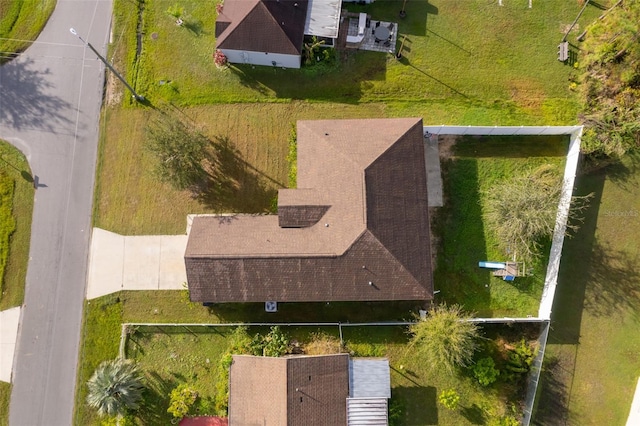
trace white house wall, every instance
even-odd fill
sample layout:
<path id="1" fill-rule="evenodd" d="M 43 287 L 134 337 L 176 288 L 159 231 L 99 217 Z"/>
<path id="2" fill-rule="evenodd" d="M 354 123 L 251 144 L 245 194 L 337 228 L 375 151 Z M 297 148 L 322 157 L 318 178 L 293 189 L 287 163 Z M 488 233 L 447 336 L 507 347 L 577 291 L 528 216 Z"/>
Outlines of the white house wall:
<path id="1" fill-rule="evenodd" d="M 270 53 L 250 51 L 243 51 L 226 49 L 222 49 L 222 51 L 226 56 L 229 62 L 241 64 L 249 64 L 265 66 L 274 66 L 273 61 L 276 67 L 295 68 L 300 68 L 301 64 L 301 57 L 298 55 L 291 55 L 274 53 Z"/>

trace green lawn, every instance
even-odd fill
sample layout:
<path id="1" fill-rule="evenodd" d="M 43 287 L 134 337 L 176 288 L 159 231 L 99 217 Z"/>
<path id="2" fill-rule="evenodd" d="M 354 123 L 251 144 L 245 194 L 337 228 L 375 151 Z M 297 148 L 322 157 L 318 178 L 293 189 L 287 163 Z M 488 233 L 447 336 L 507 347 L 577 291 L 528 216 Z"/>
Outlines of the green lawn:
<path id="1" fill-rule="evenodd" d="M 2 0 L 0 3 L 0 65 L 26 49 L 37 37 L 48 20 L 56 5 L 56 0 Z"/>
<path id="2" fill-rule="evenodd" d="M 338 67 L 320 72 L 313 69 L 289 70 L 242 66 L 219 70 L 213 65 L 215 6 L 195 1 L 177 2 L 185 8 L 187 26 L 179 27 L 166 11 L 175 1 L 153 0 L 143 3 L 118 0 L 114 3 L 115 29 L 110 56 L 148 102 L 147 106 L 134 106 L 120 95 L 125 90 L 117 81 L 108 86 L 108 106 L 104 108 L 94 219 L 94 225 L 125 234 L 156 234 L 184 232 L 186 214 L 227 211 L 259 212 L 268 210 L 276 189 L 285 185 L 287 173 L 286 152 L 290 127 L 298 119 L 419 116 L 428 124 L 522 125 L 541 124 L 574 124 L 578 105 L 568 87 L 568 78 L 575 70 L 556 61 L 555 45 L 580 8 L 572 2 L 557 1 L 527 9 L 525 0 L 506 2 L 504 7 L 482 1 L 450 2 L 409 2 L 405 21 L 398 20 L 398 2 L 380 1 L 368 6 L 347 5 L 355 11 L 365 10 L 375 18 L 397 21 L 401 35 L 407 35 L 402 61 L 376 52 L 350 52 Z M 165 108 L 168 102 L 177 116 L 186 116 L 209 136 L 228 136 L 248 168 L 241 174 L 244 185 L 229 198 L 198 202 L 190 192 L 179 192 L 159 182 L 151 173 L 154 159 L 143 149 L 144 129 L 157 106 Z M 577 28 L 593 19 L 600 10 L 588 7 Z M 138 47 L 136 33 L 139 16 L 143 31 Z"/>
<path id="3" fill-rule="evenodd" d="M 556 45 L 562 37 L 562 30 L 572 22 L 580 7 L 578 3 L 555 1 L 526 8 L 526 0 L 507 2 L 501 8 L 497 3 L 475 0 L 460 2 L 438 1 L 415 1 L 407 5 L 407 19 L 398 19 L 399 1 L 379 1 L 370 6 L 344 5 L 354 11 L 365 11 L 375 18 L 399 23 L 399 36 L 407 36 L 401 62 L 391 56 L 372 52 L 352 52 L 339 68 L 319 75 L 311 69 L 285 70 L 266 67 L 236 66 L 224 71 L 218 71 L 213 63 L 215 8 L 201 2 L 184 0 L 177 3 L 185 7 L 187 26 L 179 27 L 165 11 L 176 2 L 168 0 L 146 1 L 141 15 L 143 28 L 140 60 L 134 64 L 136 44 L 135 37 L 125 35 L 117 40 L 128 54 L 126 66 L 137 86 L 153 102 L 159 98 L 167 99 L 181 105 L 248 102 L 285 102 L 292 99 L 302 99 L 355 104 L 365 102 L 412 102 L 459 99 L 468 105 L 522 109 L 546 124 L 575 119 L 576 106 L 568 90 L 568 79 L 571 69 L 558 63 L 555 56 Z M 139 11 L 135 2 L 115 2 L 120 23 L 132 29 Z M 584 25 L 596 16 L 599 10 L 590 7 L 580 22 Z M 554 114 L 568 108 L 559 119 Z"/>
<path id="4" fill-rule="evenodd" d="M 393 405 L 403 408 L 399 425 L 431 424 L 458 425 L 475 424 L 511 414 L 510 403 L 517 403 L 522 394 L 518 387 L 505 383 L 489 388 L 482 388 L 466 373 L 452 375 L 428 369 L 428 361 L 415 356 L 407 346 L 407 333 L 404 327 L 393 326 L 389 327 L 344 327 L 343 332 L 346 348 L 356 356 L 385 356 L 390 358 Z M 85 321 L 74 425 L 97 425 L 100 421 L 93 410 L 86 406 L 86 382 L 100 362 L 117 356 L 119 340 L 122 322 L 194 322 L 245 321 L 254 318 L 254 311 L 263 307 L 229 306 L 208 308 L 188 302 L 184 292 L 123 292 L 89 301 L 85 307 Z M 196 406 L 200 413 L 212 413 L 218 362 L 227 349 L 229 332 L 224 329 L 202 333 L 198 327 L 186 329 L 142 327 L 133 334 L 127 348 L 127 356 L 140 362 L 151 389 L 147 394 L 145 407 L 140 416 L 143 424 L 168 424 L 168 392 L 179 383 L 188 383 L 199 390 L 201 400 Z M 381 304 L 332 304 L 324 309 L 335 314 L 328 320 L 359 321 L 379 319 Z M 504 348 L 525 336 L 529 340 L 535 339 L 537 326 L 527 328 L 486 326 L 483 333 L 499 348 Z M 318 331 L 337 339 L 337 327 L 319 328 L 297 327 L 284 330 L 304 345 Z M 461 394 L 461 407 L 454 411 L 446 410 L 436 403 L 437 392 L 453 387 Z M 288 314 L 294 314 L 294 319 L 302 318 L 303 311 L 318 310 L 320 304 L 310 304 L 287 314 L 266 314 L 258 320 L 279 322 L 289 318 Z M 392 309 L 387 306 L 386 311 L 390 318 L 411 318 L 406 305 L 397 305 Z M 255 329 L 251 332 L 259 331 L 264 334 L 267 330 Z"/>
<path id="5" fill-rule="evenodd" d="M 8 246 L 3 246 L 1 251 L 9 250 L 4 276 L 0 275 L 0 288 L 2 292 L 0 299 L 0 310 L 22 305 L 24 295 L 24 290 L 29 254 L 29 249 L 31 230 L 31 223 L 35 191 L 33 187 L 33 178 L 28 163 L 23 154 L 6 142 L 0 140 L 0 173 L 4 173 L 13 188 L 13 194 L 8 211 L 15 224 L 15 228 L 8 241 Z"/>
<path id="6" fill-rule="evenodd" d="M 576 237 L 565 242 L 565 246 L 554 308 L 537 413 L 534 417 L 536 424 L 559 424 L 604 425 L 625 425 L 640 371 L 640 338 L 637 333 L 640 322 L 640 255 L 637 236 L 640 232 L 640 158 L 636 153 L 626 157 L 621 164 L 578 178 L 578 188 L 581 193 L 595 192 L 596 198 L 586 216 L 586 223 Z"/>
<path id="7" fill-rule="evenodd" d="M 545 244 L 543 256 L 525 268 L 532 271 L 532 275 L 507 282 L 492 276 L 489 270 L 478 268 L 478 261 L 509 261 L 512 257 L 498 248 L 498 235 L 484 225 L 483 207 L 489 191 L 500 191 L 500 183 L 516 177 L 525 175 L 540 165 L 548 164 L 555 165 L 560 181 L 563 171 L 568 141 L 566 136 L 546 137 L 502 137 L 462 138 L 450 149 L 452 157 L 442 162 L 443 170 L 445 206 L 435 214 L 435 231 L 439 245 L 437 267 L 434 274 L 435 288 L 441 290 L 439 296 L 449 303 L 457 303 L 482 317 L 524 317 L 528 315 L 536 316 L 544 283 L 549 244 Z"/>

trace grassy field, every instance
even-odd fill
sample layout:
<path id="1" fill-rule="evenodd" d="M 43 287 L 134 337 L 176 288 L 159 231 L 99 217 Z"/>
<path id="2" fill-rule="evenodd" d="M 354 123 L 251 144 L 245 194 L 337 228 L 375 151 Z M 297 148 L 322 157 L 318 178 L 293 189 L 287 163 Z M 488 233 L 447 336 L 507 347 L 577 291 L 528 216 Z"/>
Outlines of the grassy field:
<path id="1" fill-rule="evenodd" d="M 528 173 L 540 165 L 550 164 L 556 166 L 559 181 L 562 176 L 568 142 L 567 136 L 547 137 L 500 137 L 462 138 L 451 147 L 440 147 L 450 152 L 451 157 L 443 161 L 445 207 L 436 213 L 434 230 L 439 241 L 438 260 L 434 276 L 436 288 L 443 291 L 438 295 L 449 303 L 457 303 L 482 317 L 500 316 L 536 316 L 543 288 L 549 244 L 545 246 L 546 252 L 532 264 L 526 265 L 526 269 L 533 271 L 531 276 L 518 278 L 513 282 L 506 282 L 499 278 L 492 277 L 490 271 L 478 268 L 478 261 L 507 261 L 511 257 L 498 248 L 498 235 L 484 225 L 483 208 L 489 191 L 500 191 L 500 183 Z"/>
<path id="2" fill-rule="evenodd" d="M 490 419 L 512 414 L 510 407 L 522 394 L 511 384 L 482 388 L 465 373 L 450 375 L 428 369 L 428 361 L 417 358 L 407 345 L 407 333 L 403 327 L 344 327 L 343 332 L 346 348 L 356 356 L 387 356 L 391 361 L 393 403 L 402 409 L 400 424 L 406 425 L 429 424 L 484 424 Z M 241 321 L 254 318 L 254 313 L 245 306 L 229 306 L 208 308 L 188 302 L 185 292 L 124 292 L 88 301 L 85 307 L 85 322 L 81 368 L 78 380 L 75 425 L 98 425 L 100 420 L 85 404 L 86 382 L 101 361 L 117 357 L 121 322 L 198 322 Z M 202 400 L 197 406 L 201 413 L 211 411 L 218 361 L 228 344 L 228 332 L 199 334 L 197 328 L 187 330 L 155 329 L 139 329 L 128 346 L 127 354 L 141 363 L 151 389 L 147 395 L 148 401 L 140 416 L 144 424 L 168 424 L 168 392 L 179 383 L 189 383 L 198 389 Z M 361 321 L 379 319 L 381 304 L 360 305 L 331 304 L 334 316 L 324 320 Z M 536 327 L 529 329 L 486 326 L 484 335 L 501 347 L 517 341 L 524 335 L 528 339 L 535 339 Z M 437 404 L 437 392 L 453 387 L 461 394 L 461 407 L 454 411 L 445 410 Z M 319 332 L 336 338 L 337 327 L 320 329 L 312 327 L 288 329 L 284 330 L 302 343 L 308 342 L 312 335 Z M 298 312 L 265 314 L 259 320 L 277 322 L 302 316 L 315 307 L 311 306 L 288 307 Z M 385 306 L 388 318 L 411 318 L 405 305 Z"/>
<path id="3" fill-rule="evenodd" d="M 24 288 L 28 263 L 32 213 L 35 192 L 33 186 L 30 168 L 24 156 L 16 149 L 4 141 L 0 141 L 0 170 L 13 182 L 13 194 L 11 214 L 15 222 L 15 229 L 8 242 L 8 251 L 9 255 L 4 273 L 4 277 L 0 276 L 0 288 L 2 292 L 0 299 L 0 310 L 22 305 L 24 295 Z"/>
<path id="4" fill-rule="evenodd" d="M 110 55 L 149 102 L 146 106 L 133 107 L 122 95 L 124 88 L 117 82 L 108 86 L 108 107 L 104 109 L 94 225 L 125 234 L 155 234 L 185 232 L 185 214 L 222 211 L 267 211 L 274 190 L 286 184 L 286 148 L 290 127 L 297 119 L 419 116 L 428 124 L 489 124 L 493 125 L 570 124 L 576 122 L 577 105 L 567 83 L 573 69 L 555 61 L 555 44 L 579 9 L 577 4 L 557 1 L 527 9 L 525 0 L 506 3 L 504 7 L 481 1 L 455 2 L 412 2 L 407 5 L 407 18 L 399 23 L 399 33 L 407 36 L 402 61 L 374 52 L 351 52 L 335 70 L 288 70 L 243 66 L 218 70 L 213 63 L 215 8 L 192 0 L 178 3 L 185 8 L 185 26 L 179 27 L 166 12 L 174 2 L 156 0 L 142 3 L 115 1 L 115 29 Z M 188 192 L 178 192 L 158 182 L 152 174 L 153 158 L 143 149 L 144 129 L 157 108 L 168 104 L 178 116 L 186 116 L 209 136 L 228 136 L 250 169 L 243 173 L 245 185 L 228 199 L 199 202 Z M 355 11 L 365 10 L 376 18 L 398 21 L 396 2 L 377 2 L 370 6 L 348 5 Z M 577 28 L 593 19 L 599 10 L 588 8 Z M 138 47 L 136 35 L 137 19 L 144 30 Z"/>
<path id="5" fill-rule="evenodd" d="M 280 102 L 296 99 L 349 103 L 401 101 L 405 102 L 452 98 L 462 100 L 468 104 L 520 108 L 547 121 L 564 108 L 571 110 L 564 118 L 575 118 L 575 103 L 570 99 L 567 79 L 572 69 L 558 63 L 555 56 L 556 45 L 579 10 L 579 5 L 571 2 L 553 1 L 527 9 L 527 0 L 511 1 L 500 7 L 496 3 L 477 0 L 461 2 L 417 1 L 407 4 L 407 18 L 401 21 L 397 18 L 399 2 L 380 1 L 368 6 L 344 5 L 354 11 L 367 11 L 373 18 L 398 22 L 400 36 L 407 36 L 401 62 L 391 56 L 372 52 L 352 52 L 341 66 L 319 75 L 311 69 L 287 70 L 237 65 L 225 71 L 218 71 L 213 63 L 215 8 L 193 0 L 179 2 L 186 10 L 185 26 L 179 28 L 165 11 L 176 2 L 165 0 L 146 2 L 142 11 L 132 2 L 116 3 L 120 23 L 131 29 L 137 24 L 135 17 L 140 13 L 144 30 L 139 61 L 135 62 L 136 39 L 128 35 L 118 38 L 127 53 L 127 67 L 138 88 L 152 100 L 164 98 L 181 105 L 248 102 Z M 596 9 L 588 9 L 580 23 L 586 23 L 598 13 Z"/>
<path id="6" fill-rule="evenodd" d="M 26 49 L 38 36 L 48 20 L 56 5 L 56 0 L 2 0 L 0 3 L 0 65 Z"/>
<path id="7" fill-rule="evenodd" d="M 595 192 L 596 197 L 587 215 L 585 224 L 576 237 L 566 242 L 561 267 L 546 356 L 538 411 L 534 417 L 537 424 L 625 425 L 640 371 L 640 338 L 637 331 L 640 324 L 640 254 L 636 236 L 640 233 L 640 157 L 635 154 L 625 158 L 622 164 L 579 178 L 577 187 L 581 193 Z"/>

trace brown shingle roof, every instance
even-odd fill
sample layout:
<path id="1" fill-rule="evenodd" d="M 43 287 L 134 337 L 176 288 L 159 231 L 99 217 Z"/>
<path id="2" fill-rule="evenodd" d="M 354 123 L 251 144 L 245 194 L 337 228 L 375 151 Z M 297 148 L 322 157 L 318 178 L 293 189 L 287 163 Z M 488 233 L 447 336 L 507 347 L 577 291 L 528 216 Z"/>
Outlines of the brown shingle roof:
<path id="1" fill-rule="evenodd" d="M 234 355 L 230 371 L 229 404 L 229 426 L 270 425 L 284 425 L 333 426 L 346 424 L 346 399 L 349 395 L 348 354 L 277 358 Z"/>
<path id="2" fill-rule="evenodd" d="M 432 298 L 426 177 L 421 119 L 375 119 L 371 120 L 323 120 L 298 122 L 298 186 L 304 190 L 281 190 L 285 226 L 295 222 L 300 228 L 282 228 L 276 215 L 238 215 L 230 217 L 196 217 L 193 222 L 185 257 L 191 300 L 207 302 L 313 301 L 424 300 Z"/>
<path id="3" fill-rule="evenodd" d="M 225 0 L 223 8 L 216 21 L 216 48 L 260 52 L 299 55 L 301 52 L 308 1 L 304 0 Z"/>

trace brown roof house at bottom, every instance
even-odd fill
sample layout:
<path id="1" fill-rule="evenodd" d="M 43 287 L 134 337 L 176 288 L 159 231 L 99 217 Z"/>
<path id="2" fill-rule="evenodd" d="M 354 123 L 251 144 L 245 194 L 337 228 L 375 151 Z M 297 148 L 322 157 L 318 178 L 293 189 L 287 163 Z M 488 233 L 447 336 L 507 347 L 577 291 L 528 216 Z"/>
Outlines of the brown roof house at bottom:
<path id="1" fill-rule="evenodd" d="M 421 119 L 401 119 L 331 120 L 301 121 L 297 123 L 298 148 L 297 189 L 280 189 L 278 196 L 278 215 L 196 216 L 193 221 L 185 254 L 186 271 L 191 300 L 212 303 L 237 302 L 296 302 L 430 300 L 433 296 L 424 140 Z"/>
<path id="2" fill-rule="evenodd" d="M 390 383 L 389 364 L 386 359 L 350 359 L 348 354 L 314 356 L 299 356 L 276 358 L 241 355 L 234 355 L 229 376 L 229 426 L 283 426 L 288 425 L 321 426 L 358 425 L 362 424 L 383 425 L 388 424 L 387 401 L 390 396 Z"/>
<path id="3" fill-rule="evenodd" d="M 301 55 L 308 4 L 308 0 L 225 0 L 222 11 L 216 21 L 216 48 L 222 51 L 230 62 L 291 68 L 301 68 Z"/>

